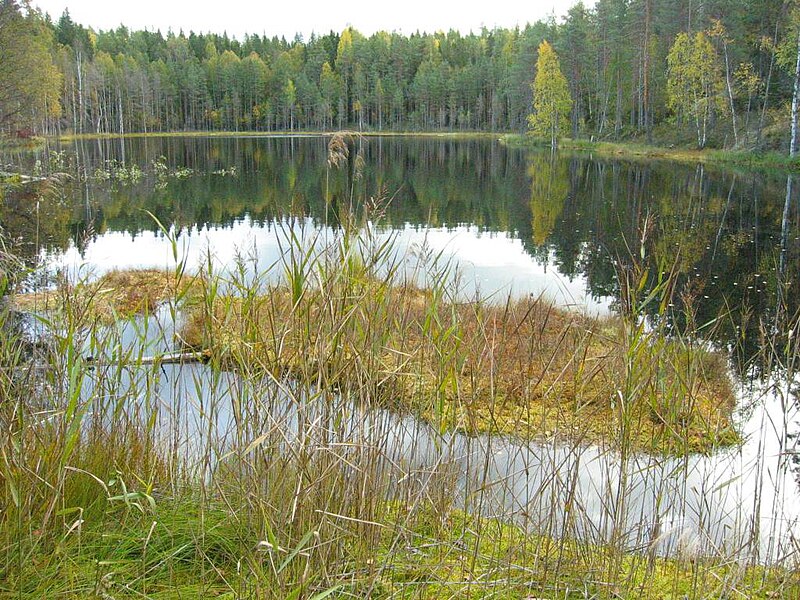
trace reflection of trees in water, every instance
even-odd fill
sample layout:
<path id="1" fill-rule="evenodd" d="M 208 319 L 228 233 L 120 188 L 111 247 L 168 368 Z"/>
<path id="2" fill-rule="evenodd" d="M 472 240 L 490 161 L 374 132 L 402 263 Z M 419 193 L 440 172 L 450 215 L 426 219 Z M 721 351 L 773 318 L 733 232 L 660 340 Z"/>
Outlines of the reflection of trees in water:
<path id="1" fill-rule="evenodd" d="M 790 247 L 791 224 L 790 219 L 792 206 L 794 199 L 794 175 L 790 173 L 787 177 L 784 205 L 781 221 L 780 252 L 776 286 L 778 294 L 778 302 L 779 320 L 792 319 L 790 302 L 792 287 L 800 272 L 796 269 L 790 272 L 788 268 L 790 260 Z"/>
<path id="2" fill-rule="evenodd" d="M 154 213 L 163 223 L 181 228 L 230 225 L 246 215 L 258 222 L 271 220 L 291 212 L 300 212 L 318 220 L 336 217 L 336 210 L 372 197 L 386 197 L 390 202 L 386 225 L 430 223 L 438 227 L 470 223 L 489 229 L 514 231 L 515 223 L 522 222 L 524 230 L 529 227 L 528 209 L 519 196 L 527 187 L 523 158 L 518 152 L 509 152 L 495 143 L 490 151 L 486 151 L 487 142 L 442 140 L 401 140 L 364 138 L 358 142 L 363 148 L 364 166 L 361 178 L 347 168 L 327 170 L 327 140 L 322 138 L 270 138 L 248 139 L 197 138 L 183 139 L 156 139 L 128 140 L 126 160 L 140 164 L 145 172 L 156 158 L 164 155 L 168 169 L 187 168 L 198 173 L 190 178 L 169 180 L 165 187 L 153 190 L 152 180 L 145 179 L 137 185 L 115 187 L 93 183 L 71 191 L 72 197 L 89 196 L 95 231 L 118 230 L 132 232 L 157 229 L 144 210 Z M 84 142 L 70 149 L 83 157 L 79 163 L 89 172 L 114 156 L 115 139 Z M 223 177 L 212 173 L 236 165 L 237 177 Z"/>
<path id="3" fill-rule="evenodd" d="M 710 335 L 722 346 L 733 351 L 737 364 L 742 368 L 760 354 L 764 331 L 775 333 L 778 338 L 786 331 L 786 322 L 777 318 L 779 310 L 796 322 L 800 296 L 795 274 L 800 272 L 800 254 L 798 212 L 794 203 L 785 200 L 780 177 L 715 171 L 699 166 L 692 168 L 655 163 L 624 163 L 561 157 L 561 161 L 569 164 L 569 190 L 564 207 L 547 239 L 560 271 L 570 276 L 584 274 L 594 294 L 618 295 L 614 260 L 632 261 L 631 252 L 638 252 L 641 233 L 638 226 L 646 214 L 656 219 L 656 226 L 646 242 L 646 263 L 653 275 L 665 268 L 675 271 L 677 283 L 671 318 L 674 326 L 683 329 L 692 326 L 709 324 Z M 542 184 L 532 179 L 532 197 L 537 195 Z"/>
<path id="4" fill-rule="evenodd" d="M 797 315 L 799 291 L 795 273 L 800 272 L 797 202 L 787 200 L 787 179 L 782 176 L 726 172 L 708 168 L 652 162 L 632 163 L 513 151 L 487 140 L 364 138 L 355 142 L 364 162 L 361 177 L 355 177 L 356 168 L 327 169 L 327 138 L 195 138 L 127 139 L 124 160 L 152 174 L 152 162 L 163 156 L 169 169 L 193 169 L 195 176 L 168 179 L 164 187 L 155 187 L 151 176 L 132 186 L 72 182 L 68 203 L 41 205 L 40 243 L 51 248 L 64 248 L 71 238 L 80 249 L 88 236 L 111 231 L 158 231 L 147 210 L 166 225 L 182 229 L 229 226 L 246 216 L 263 225 L 294 211 L 335 226 L 337 214 L 370 197 L 390 198 L 385 226 L 473 224 L 484 230 L 511 232 L 538 262 L 552 261 L 566 277 L 584 276 L 592 293 L 599 296 L 617 295 L 615 259 L 629 256 L 628 247 L 638 248 L 639 225 L 648 214 L 656 223 L 647 245 L 647 263 L 652 272 L 666 264 L 676 269 L 681 296 L 676 297 L 675 326 L 685 327 L 684 311 L 690 311 L 697 324 L 715 322 L 715 337 L 720 343 L 737 349 L 741 362 L 758 353 L 761 321 L 774 328 L 779 305 L 785 315 Z M 121 140 L 92 140 L 64 147 L 67 163 L 77 172 L 91 172 L 107 160 L 122 160 Z M 3 206 L 3 224 L 28 241 L 27 256 L 36 256 L 29 200 Z M 235 165 L 236 177 L 213 174 Z"/>
<path id="5" fill-rule="evenodd" d="M 33 183 L 6 190 L 0 198 L 0 229 L 11 251 L 22 259 L 29 266 L 35 266 L 41 248 L 46 248 L 64 250 L 68 248 L 72 236 L 73 226 L 72 211 L 69 205 L 57 194 L 53 194 L 51 189 L 43 189 L 40 184 Z"/>
<path id="6" fill-rule="evenodd" d="M 533 241 L 536 246 L 545 245 L 553 230 L 557 219 L 562 216 L 567 196 L 570 191 L 569 162 L 558 159 L 555 153 L 537 153 L 530 158 L 527 173 L 531 180 L 531 206 Z"/>

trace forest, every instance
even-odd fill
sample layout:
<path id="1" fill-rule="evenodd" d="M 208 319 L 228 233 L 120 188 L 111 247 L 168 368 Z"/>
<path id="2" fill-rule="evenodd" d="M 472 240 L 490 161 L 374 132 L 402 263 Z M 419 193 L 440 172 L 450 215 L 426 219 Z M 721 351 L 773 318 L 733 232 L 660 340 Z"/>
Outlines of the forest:
<path id="1" fill-rule="evenodd" d="M 404 34 L 382 31 L 366 36 L 353 29 L 288 39 L 251 34 L 239 40 L 222 33 L 117 29 L 99 32 L 73 21 L 67 10 L 58 18 L 43 14 L 23 0 L 4 0 L 0 5 L 0 45 L 4 66 L 0 79 L 0 130 L 17 135 L 109 134 L 178 131 L 317 131 L 350 128 L 368 131 L 526 131 L 532 106 L 539 45 L 546 39 L 556 52 L 572 98 L 564 133 L 573 139 L 631 140 L 670 145 L 749 149 L 786 150 L 798 50 L 796 2 L 785 0 L 599 0 L 590 7 L 578 1 L 562 19 L 553 17 L 520 28 Z"/>

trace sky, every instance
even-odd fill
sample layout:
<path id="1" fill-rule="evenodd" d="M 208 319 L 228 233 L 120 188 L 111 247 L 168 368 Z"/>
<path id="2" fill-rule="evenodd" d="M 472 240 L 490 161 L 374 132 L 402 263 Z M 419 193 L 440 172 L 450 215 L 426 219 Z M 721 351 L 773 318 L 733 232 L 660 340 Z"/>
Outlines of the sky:
<path id="1" fill-rule="evenodd" d="M 513 27 L 542 19 L 552 14 L 561 18 L 577 0 L 495 0 L 477 3 L 448 0 L 409 0 L 387 3 L 364 0 L 350 0 L 341 4 L 318 0 L 282 1 L 224 0 L 216 2 L 172 0 L 32 0 L 32 4 L 48 14 L 56 21 L 67 7 L 74 21 L 97 30 L 116 29 L 121 23 L 132 29 L 185 31 L 226 33 L 241 39 L 246 33 L 284 36 L 289 40 L 299 33 L 307 40 L 312 32 L 323 34 L 350 26 L 367 35 L 379 30 L 394 31 L 407 34 L 417 31 L 428 32 L 456 29 L 462 32 L 479 31 L 481 27 Z M 583 1 L 589 7 L 594 1 Z"/>

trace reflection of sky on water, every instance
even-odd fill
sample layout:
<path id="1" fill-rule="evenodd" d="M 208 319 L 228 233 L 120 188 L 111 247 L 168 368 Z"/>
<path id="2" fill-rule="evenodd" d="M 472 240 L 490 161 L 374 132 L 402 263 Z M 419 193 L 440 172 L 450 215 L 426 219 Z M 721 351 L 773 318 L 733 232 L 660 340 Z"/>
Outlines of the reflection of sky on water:
<path id="1" fill-rule="evenodd" d="M 402 229 L 380 233 L 382 238 L 393 236 L 396 252 L 410 262 L 419 263 L 420 257 L 441 255 L 441 262 L 450 261 L 460 272 L 461 296 L 505 299 L 508 294 L 518 297 L 529 294 L 542 295 L 562 306 L 569 306 L 597 314 L 607 313 L 611 298 L 596 298 L 589 293 L 585 278 L 578 276 L 571 280 L 559 273 L 552 260 L 548 266 L 540 264 L 526 252 L 520 240 L 507 233 L 486 233 L 473 226 L 463 226 L 451 228 L 426 228 L 407 225 Z M 282 275 L 282 268 L 274 269 L 287 245 L 286 224 L 263 226 L 244 219 L 226 228 L 189 229 L 177 237 L 178 256 L 190 269 L 204 263 L 208 252 L 213 255 L 217 269 L 232 268 L 238 256 L 256 257 L 259 270 L 273 269 L 277 275 Z M 109 232 L 99 236 L 88 244 L 82 255 L 73 244 L 64 254 L 46 257 L 46 262 L 66 269 L 75 275 L 98 274 L 114 269 L 139 268 L 175 268 L 171 242 L 162 234 L 145 231 L 135 235 L 119 232 Z M 335 237 L 332 229 L 315 229 L 307 219 L 297 230 L 308 243 L 315 238 L 320 247 Z"/>
<path id="2" fill-rule="evenodd" d="M 739 394 L 753 405 L 743 419 L 744 446 L 705 456 L 695 455 L 680 459 L 635 454 L 623 465 L 618 454 L 598 446 L 573 445 L 554 439 L 533 442 L 449 433 L 441 435 L 424 423 L 392 412 L 355 406 L 334 395 L 312 397 L 285 381 L 280 387 L 272 381 L 243 379 L 230 372 L 216 373 L 200 365 L 172 365 L 122 368 L 124 377 L 102 377 L 102 368 L 119 369 L 112 365 L 97 368 L 84 390 L 88 397 L 126 398 L 136 406 L 157 407 L 163 438 L 180 448 L 191 469 L 198 473 L 213 471 L 215 462 L 260 437 L 271 450 L 289 454 L 301 446 L 309 457 L 334 451 L 356 470 L 365 453 L 375 458 L 383 488 L 388 494 L 433 493 L 425 487 L 451 483 L 456 504 L 485 515 L 510 519 L 534 531 L 555 535 L 569 535 L 597 541 L 611 539 L 614 526 L 623 526 L 623 542 L 628 550 L 654 549 L 657 553 L 712 554 L 761 560 L 779 560 L 792 554 L 800 520 L 800 496 L 790 468 L 788 432 L 797 415 L 785 381 Z M 162 308 L 159 317 L 123 327 L 118 338 L 104 337 L 112 352 L 127 351 L 140 356 L 172 350 L 173 327 L 169 311 Z M 236 405 L 250 407 L 244 433 L 237 432 L 232 409 Z M 114 388 L 102 391 L 101 382 L 113 382 Z"/>

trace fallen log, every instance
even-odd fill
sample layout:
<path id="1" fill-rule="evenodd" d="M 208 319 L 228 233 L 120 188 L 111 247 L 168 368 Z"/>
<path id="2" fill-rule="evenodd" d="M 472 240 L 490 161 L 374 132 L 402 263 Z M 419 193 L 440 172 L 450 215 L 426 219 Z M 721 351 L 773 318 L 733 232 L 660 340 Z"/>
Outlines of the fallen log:
<path id="1" fill-rule="evenodd" d="M 40 182 L 47 181 L 47 177 L 41 177 L 25 175 L 20 173 L 3 171 L 0 171 L 0 179 L 9 179 L 18 178 L 20 183 L 24 184 Z"/>
<path id="2" fill-rule="evenodd" d="M 210 350 L 205 350 L 198 352 L 179 352 L 143 357 L 135 361 L 129 363 L 136 366 L 141 365 L 151 365 L 156 364 L 160 365 L 171 364 L 187 364 L 196 363 L 207 364 L 211 359 L 212 355 Z M 102 361 L 91 356 L 87 356 L 84 361 L 95 366 L 109 366 L 119 364 L 119 361 Z"/>

